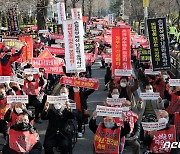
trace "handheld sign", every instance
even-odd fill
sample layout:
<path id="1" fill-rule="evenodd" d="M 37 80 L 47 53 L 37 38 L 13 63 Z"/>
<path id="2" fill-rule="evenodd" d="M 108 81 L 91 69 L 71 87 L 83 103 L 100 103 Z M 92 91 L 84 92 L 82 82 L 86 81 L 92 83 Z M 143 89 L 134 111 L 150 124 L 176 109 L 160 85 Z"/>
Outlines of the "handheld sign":
<path id="1" fill-rule="evenodd" d="M 180 86 L 180 79 L 169 79 L 169 85 L 172 86 Z"/>
<path id="2" fill-rule="evenodd" d="M 39 73 L 39 69 L 37 68 L 26 68 L 28 69 L 24 69 L 24 73 L 27 74 L 38 74 Z"/>
<path id="3" fill-rule="evenodd" d="M 19 103 L 28 104 L 28 95 L 9 95 L 11 96 L 7 96 L 7 102 L 8 104 L 15 103 Z"/>
<path id="4" fill-rule="evenodd" d="M 107 104 L 111 106 L 122 106 L 122 102 L 126 101 L 126 98 L 121 98 L 115 99 L 111 98 L 107 98 L 106 101 Z"/>
<path id="5" fill-rule="evenodd" d="M 115 69 L 115 76 L 131 76 L 132 74 L 132 70 L 127 70 L 119 69 Z"/>
<path id="6" fill-rule="evenodd" d="M 10 78 L 10 82 L 14 82 L 21 85 L 24 85 L 24 79 L 19 78 L 16 76 L 11 76 Z"/>
<path id="7" fill-rule="evenodd" d="M 151 69 L 145 69 L 145 74 L 148 75 L 160 75 L 162 73 L 159 71 L 154 71 Z"/>
<path id="8" fill-rule="evenodd" d="M 147 93 L 143 92 L 144 93 L 140 93 L 140 98 L 142 98 L 142 100 L 156 100 L 160 97 L 160 93 L 158 92 Z"/>
<path id="9" fill-rule="evenodd" d="M 158 123 L 160 122 L 141 122 L 142 124 L 142 126 L 145 131 L 149 131 L 160 130 L 166 128 L 166 123 L 164 122 Z"/>
<path id="10" fill-rule="evenodd" d="M 10 82 L 10 76 L 0 76 L 0 83 Z"/>
<path id="11" fill-rule="evenodd" d="M 109 107 L 97 105 L 96 109 L 97 115 L 98 116 L 102 116 L 117 117 L 122 118 L 122 109 L 121 108 Z"/>
<path id="12" fill-rule="evenodd" d="M 52 104 L 61 103 L 59 104 L 64 103 L 67 101 L 68 101 L 68 97 L 66 96 L 52 96 L 48 95 L 47 98 L 47 102 L 50 104 Z"/>

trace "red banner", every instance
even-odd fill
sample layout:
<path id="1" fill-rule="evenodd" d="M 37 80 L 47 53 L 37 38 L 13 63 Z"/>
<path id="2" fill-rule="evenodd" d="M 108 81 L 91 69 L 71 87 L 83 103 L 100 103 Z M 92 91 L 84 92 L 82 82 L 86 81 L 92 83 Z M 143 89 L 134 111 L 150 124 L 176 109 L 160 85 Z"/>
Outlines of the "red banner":
<path id="1" fill-rule="evenodd" d="M 50 33 L 49 35 L 51 39 L 55 39 L 56 41 L 56 39 L 60 40 L 64 40 L 64 36 L 61 34 Z"/>
<path id="2" fill-rule="evenodd" d="M 85 59 L 86 63 L 91 62 L 93 63 L 95 61 L 94 54 L 92 53 L 85 53 Z"/>
<path id="3" fill-rule="evenodd" d="M 96 133 L 94 137 L 94 141 L 95 153 L 105 153 L 110 154 L 110 153 L 114 154 L 118 154 L 119 152 L 120 136 L 120 127 L 117 128 L 112 130 L 113 129 L 108 128 L 105 128 L 101 125 L 103 124 L 100 124 L 97 129 Z"/>
<path id="4" fill-rule="evenodd" d="M 176 112 L 175 115 L 174 123 L 178 133 L 180 136 L 180 112 Z"/>
<path id="5" fill-rule="evenodd" d="M 54 67 L 58 67 L 66 65 L 64 64 L 64 60 L 61 58 L 42 58 L 44 59 L 38 58 L 32 58 L 32 63 L 33 67 L 38 68 L 43 68 L 47 67 L 45 68 Z"/>
<path id="6" fill-rule="evenodd" d="M 31 30 L 38 31 L 38 27 L 36 26 L 31 26 Z"/>
<path id="7" fill-rule="evenodd" d="M 48 49 L 46 49 L 41 53 L 39 54 L 38 58 L 42 58 L 40 59 L 47 58 L 53 58 L 52 54 L 50 53 Z"/>
<path id="8" fill-rule="evenodd" d="M 63 48 L 58 48 L 54 47 L 44 46 L 46 47 L 44 48 L 49 50 L 51 54 L 64 55 L 65 55 L 65 49 Z"/>
<path id="9" fill-rule="evenodd" d="M 99 84 L 99 83 L 98 79 L 94 78 L 88 78 L 90 79 L 86 78 L 82 78 L 70 77 L 63 76 L 62 78 L 61 76 L 60 83 L 61 84 L 65 84 L 70 86 L 79 87 L 87 88 L 92 89 L 98 90 Z"/>
<path id="10" fill-rule="evenodd" d="M 88 17 L 86 16 L 82 16 L 82 18 L 83 22 L 87 23 L 88 21 Z"/>
<path id="11" fill-rule="evenodd" d="M 130 70 L 131 68 L 131 61 L 130 44 L 130 27 L 128 26 L 122 26 L 124 27 L 117 28 L 113 28 L 112 31 L 112 73 L 115 74 L 115 70 L 117 69 L 124 70 Z"/>
<path id="12" fill-rule="evenodd" d="M 47 67 L 49 68 L 45 68 L 45 73 L 56 74 L 64 75 L 63 67 Z"/>

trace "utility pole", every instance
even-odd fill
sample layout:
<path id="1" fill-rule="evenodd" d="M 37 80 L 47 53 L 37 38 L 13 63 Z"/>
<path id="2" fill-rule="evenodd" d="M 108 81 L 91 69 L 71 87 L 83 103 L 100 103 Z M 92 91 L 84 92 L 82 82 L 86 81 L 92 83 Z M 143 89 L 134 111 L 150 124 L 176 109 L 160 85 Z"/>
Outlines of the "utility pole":
<path id="1" fill-rule="evenodd" d="M 147 22 L 148 16 L 148 10 L 149 4 L 149 0 L 143 0 L 144 14 L 144 28 L 145 26 L 144 30 L 144 34 L 147 38 L 148 34 Z"/>

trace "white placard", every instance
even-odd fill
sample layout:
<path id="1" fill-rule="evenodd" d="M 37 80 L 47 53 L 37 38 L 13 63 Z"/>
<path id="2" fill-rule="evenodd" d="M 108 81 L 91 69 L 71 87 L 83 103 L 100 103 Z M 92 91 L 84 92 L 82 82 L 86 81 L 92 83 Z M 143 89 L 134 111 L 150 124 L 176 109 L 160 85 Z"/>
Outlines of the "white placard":
<path id="1" fill-rule="evenodd" d="M 16 76 L 11 76 L 10 78 L 10 82 L 14 82 L 20 84 L 20 85 L 24 85 L 24 79 L 19 78 Z"/>
<path id="2" fill-rule="evenodd" d="M 180 79 L 169 79 L 169 85 L 172 86 L 180 86 Z"/>
<path id="3" fill-rule="evenodd" d="M 107 98 L 106 101 L 107 104 L 113 106 L 117 106 L 115 105 L 122 106 L 122 104 L 125 100 L 126 102 L 126 98 L 121 98 L 115 99 L 111 98 Z"/>
<path id="4" fill-rule="evenodd" d="M 105 63 L 112 63 L 112 58 L 105 58 Z"/>
<path id="5" fill-rule="evenodd" d="M 26 68 L 28 69 L 24 69 L 24 73 L 27 74 L 38 74 L 39 72 L 39 68 Z"/>
<path id="6" fill-rule="evenodd" d="M 70 107 L 72 110 L 75 109 L 76 109 L 76 103 L 69 103 Z"/>
<path id="7" fill-rule="evenodd" d="M 0 83 L 10 82 L 10 76 L 0 76 Z"/>
<path id="8" fill-rule="evenodd" d="M 60 43 L 64 43 L 64 40 L 58 39 L 57 40 L 56 38 L 55 43 L 60 44 Z M 52 45 L 51 46 L 52 48 Z"/>
<path id="9" fill-rule="evenodd" d="M 38 33 L 49 33 L 49 31 L 47 30 L 39 30 Z"/>
<path id="10" fill-rule="evenodd" d="M 66 96 L 53 96 L 47 95 L 47 102 L 50 104 L 62 103 L 62 104 L 66 103 L 67 100 L 68 102 L 68 97 Z"/>
<path id="11" fill-rule="evenodd" d="M 61 45 L 59 44 L 51 44 L 51 47 L 60 48 L 61 48 Z"/>
<path id="12" fill-rule="evenodd" d="M 61 2 L 57 3 L 58 19 L 58 24 L 63 24 L 63 21 L 67 20 L 66 19 L 65 5 L 63 2 Z"/>
<path id="13" fill-rule="evenodd" d="M 154 71 L 151 69 L 145 69 L 145 74 L 148 75 L 158 75 L 162 73 L 159 71 Z"/>
<path id="14" fill-rule="evenodd" d="M 11 95 L 7 96 L 7 102 L 8 104 L 15 103 L 19 103 L 20 102 L 21 103 L 28 104 L 28 95 Z"/>
<path id="15" fill-rule="evenodd" d="M 141 122 L 142 124 L 142 126 L 145 131 L 149 131 L 160 130 L 166 128 L 166 124 L 164 121 L 163 123 L 161 122 L 162 123 L 156 122 Z"/>
<path id="16" fill-rule="evenodd" d="M 113 24 L 113 14 L 108 14 L 108 23 L 109 25 Z"/>
<path id="17" fill-rule="evenodd" d="M 143 92 L 144 93 L 140 93 L 140 98 L 143 100 L 156 100 L 160 97 L 160 93 L 158 92 L 147 93 Z"/>
<path id="18" fill-rule="evenodd" d="M 122 108 L 113 107 L 109 107 L 97 105 L 96 109 L 97 115 L 98 116 L 102 116 L 117 117 L 122 118 Z"/>
<path id="19" fill-rule="evenodd" d="M 81 8 L 73 8 L 72 10 L 71 8 L 72 19 L 81 19 L 82 21 L 82 12 Z"/>
<path id="20" fill-rule="evenodd" d="M 132 74 L 132 70 L 127 70 L 119 69 L 115 69 L 115 76 L 131 76 Z"/>

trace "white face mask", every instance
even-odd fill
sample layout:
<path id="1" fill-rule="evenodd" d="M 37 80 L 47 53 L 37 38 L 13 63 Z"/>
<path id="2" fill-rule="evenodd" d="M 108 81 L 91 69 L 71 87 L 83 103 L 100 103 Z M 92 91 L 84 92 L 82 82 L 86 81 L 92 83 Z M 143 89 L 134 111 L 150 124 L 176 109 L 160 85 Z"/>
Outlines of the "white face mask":
<path id="1" fill-rule="evenodd" d="M 124 88 L 125 86 L 126 88 L 126 83 L 122 82 L 121 81 L 120 86 Z"/>
<path id="2" fill-rule="evenodd" d="M 104 125 L 106 128 L 110 128 L 110 129 L 114 127 L 114 122 L 108 122 L 104 123 Z"/>
<path id="3" fill-rule="evenodd" d="M 129 111 L 130 109 L 130 107 L 125 106 L 121 108 L 123 109 L 122 110 L 125 112 Z"/>
<path id="4" fill-rule="evenodd" d="M 73 86 L 73 91 L 75 92 L 79 92 L 79 88 L 74 88 Z"/>
<path id="5" fill-rule="evenodd" d="M 57 103 L 58 104 L 54 104 L 54 108 L 57 110 L 61 109 L 61 105 Z"/>
<path id="6" fill-rule="evenodd" d="M 18 114 L 23 113 L 22 109 L 18 107 L 17 109 L 15 106 L 15 110 Z"/>
<path id="7" fill-rule="evenodd" d="M 146 90 L 146 93 L 153 93 L 153 90 Z"/>
<path id="8" fill-rule="evenodd" d="M 28 76 L 30 77 L 27 77 L 28 82 L 29 81 L 33 81 L 34 77 L 32 76 Z"/>
<path id="9" fill-rule="evenodd" d="M 164 118 L 160 118 L 158 121 L 159 123 L 163 123 L 167 124 L 168 123 L 168 119 Z"/>
<path id="10" fill-rule="evenodd" d="M 119 95 L 117 94 L 113 94 L 112 97 L 114 99 L 118 99 L 119 97 Z"/>

